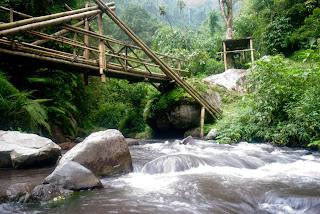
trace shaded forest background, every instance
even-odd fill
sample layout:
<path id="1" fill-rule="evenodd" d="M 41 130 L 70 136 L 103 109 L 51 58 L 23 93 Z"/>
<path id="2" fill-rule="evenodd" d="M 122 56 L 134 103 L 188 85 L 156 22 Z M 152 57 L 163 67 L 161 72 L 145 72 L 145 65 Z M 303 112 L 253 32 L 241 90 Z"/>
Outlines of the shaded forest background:
<path id="1" fill-rule="evenodd" d="M 306 145 L 310 143 L 318 144 L 320 133 L 319 98 L 319 70 L 320 4 L 318 0 L 233 0 L 234 16 L 233 32 L 234 38 L 254 37 L 255 58 L 259 59 L 266 55 L 278 55 L 280 61 L 271 64 L 262 60 L 249 82 L 254 88 L 255 93 L 249 94 L 244 103 L 240 103 L 238 95 L 225 100 L 226 105 L 234 102 L 240 107 L 233 110 L 240 114 L 236 117 L 228 117 L 217 125 L 220 138 L 228 141 L 253 140 L 258 139 L 276 142 L 282 144 Z M 106 84 L 100 84 L 98 78 L 90 77 L 88 86 L 84 86 L 81 75 L 45 68 L 37 70 L 16 66 L 0 60 L 0 130 L 17 130 L 36 133 L 50 137 L 57 141 L 72 140 L 78 136 L 83 136 L 93 131 L 108 128 L 120 129 L 126 137 L 147 137 L 153 134 L 144 121 L 145 108 L 149 100 L 160 98 L 160 93 L 150 85 L 144 83 L 130 84 L 124 80 L 108 79 Z M 175 56 L 187 60 L 182 69 L 190 70 L 189 78 L 202 78 L 223 72 L 224 68 L 219 55 L 215 54 L 221 49 L 221 43 L 225 38 L 225 27 L 218 9 L 218 1 L 124 0 L 116 0 L 116 12 L 125 23 L 131 28 L 151 47 L 156 51 Z M 34 0 L 28 1 L 16 0 L 11 1 L 1 0 L 0 5 L 31 15 L 37 16 L 64 11 L 62 6 L 66 1 L 60 0 L 55 1 L 47 0 L 42 1 Z M 117 39 L 127 41 L 127 37 L 108 17 L 104 16 L 104 33 Z M 82 0 L 72 0 L 67 2 L 70 7 L 74 9 L 83 7 L 86 2 Z M 249 64 L 236 62 L 236 68 L 250 68 Z M 0 19 L 8 22 L 8 13 L 0 12 Z M 269 83 L 268 87 L 260 88 L 255 85 Z M 274 79 L 279 74 L 282 78 Z M 294 85 L 288 85 L 291 80 Z"/>

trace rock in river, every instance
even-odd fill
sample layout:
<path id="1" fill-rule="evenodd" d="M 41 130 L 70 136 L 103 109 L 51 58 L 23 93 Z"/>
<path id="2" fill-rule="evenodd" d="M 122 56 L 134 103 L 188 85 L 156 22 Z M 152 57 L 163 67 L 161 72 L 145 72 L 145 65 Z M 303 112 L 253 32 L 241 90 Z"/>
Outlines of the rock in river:
<path id="1" fill-rule="evenodd" d="M 16 168 L 22 168 L 39 167 L 49 165 L 53 165 L 59 157 L 61 149 L 59 146 L 49 139 L 32 134 L 21 133 L 17 131 L 0 131 L 0 168 L 9 168 L 13 167 Z"/>
<path id="2" fill-rule="evenodd" d="M 97 132 L 93 133 L 87 137 L 84 141 L 78 144 L 66 153 L 60 160 L 59 165 L 63 165 L 67 161 L 74 161 L 79 163 L 83 166 L 92 171 L 95 175 L 100 176 L 110 176 L 116 174 L 123 173 L 127 173 L 132 171 L 132 161 L 130 153 L 128 147 L 127 143 L 123 135 L 117 130 L 109 129 L 109 130 Z"/>
<path id="3" fill-rule="evenodd" d="M 89 170 L 83 166 L 76 162 L 72 161 L 68 161 L 61 165 L 60 165 L 46 178 L 45 179 L 43 183 L 46 184 L 54 184 L 68 190 L 78 190 L 98 188 L 103 188 L 103 186 L 99 179 Z"/>
<path id="4" fill-rule="evenodd" d="M 73 193 L 73 191 L 64 189 L 60 186 L 53 184 L 43 184 L 35 187 L 32 192 L 31 197 L 32 200 L 38 202 L 43 202 L 47 201 L 56 197 L 69 195 L 69 194 Z"/>
<path id="5" fill-rule="evenodd" d="M 31 194 L 31 193 L 35 186 L 33 184 L 29 183 L 16 183 L 18 184 L 14 184 L 8 187 L 6 191 L 6 197 L 9 201 L 26 202 Z"/>

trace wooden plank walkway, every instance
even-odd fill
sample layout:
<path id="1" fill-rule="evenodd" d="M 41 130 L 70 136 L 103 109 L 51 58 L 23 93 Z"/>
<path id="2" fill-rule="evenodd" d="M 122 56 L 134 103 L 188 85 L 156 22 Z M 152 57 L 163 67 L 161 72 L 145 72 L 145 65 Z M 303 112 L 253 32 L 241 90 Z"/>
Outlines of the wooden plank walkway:
<path id="1" fill-rule="evenodd" d="M 0 22 L 0 57 L 9 61 L 31 66 L 30 61 L 35 67 L 38 66 L 50 67 L 67 71 L 83 73 L 86 82 L 88 75 L 101 76 L 101 81 L 105 83 L 106 77 L 123 79 L 127 79 L 132 82 L 149 82 L 158 89 L 160 84 L 164 85 L 174 83 L 180 86 L 205 108 L 213 117 L 217 118 L 221 116 L 221 112 L 211 104 L 199 93 L 183 80 L 183 78 L 180 74 L 188 71 L 181 70 L 181 64 L 183 60 L 152 51 L 113 11 L 115 8 L 114 3 L 105 4 L 102 0 L 93 0 L 97 5 L 90 8 L 88 3 L 85 8 L 74 10 L 65 5 L 68 11 L 47 16 L 35 17 L 2 7 L 0 9 L 10 12 L 10 23 Z M 102 14 L 107 14 L 131 40 L 131 42 L 123 42 L 107 36 L 103 34 Z M 47 34 L 43 32 L 48 27 L 55 27 L 60 29 L 53 34 Z M 97 24 L 98 28 L 97 32 L 90 26 L 90 22 L 97 20 Z M 14 21 L 14 16 L 19 16 L 22 20 Z M 59 48 L 51 48 L 58 45 L 51 44 L 60 44 Z M 75 24 L 67 24 L 71 22 L 79 21 Z M 23 42 L 22 38 L 29 38 Z M 168 62 L 173 63 L 168 66 Z"/>

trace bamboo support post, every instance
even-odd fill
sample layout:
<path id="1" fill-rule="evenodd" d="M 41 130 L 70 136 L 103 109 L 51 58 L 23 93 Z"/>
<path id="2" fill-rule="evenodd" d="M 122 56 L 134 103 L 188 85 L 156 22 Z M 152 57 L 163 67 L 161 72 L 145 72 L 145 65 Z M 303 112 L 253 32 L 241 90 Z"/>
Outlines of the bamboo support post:
<path id="1" fill-rule="evenodd" d="M 105 50 L 105 46 L 103 40 L 100 40 L 99 43 L 99 70 L 101 77 L 101 82 L 105 83 L 106 81 L 106 77 L 104 73 L 104 69 L 106 68 L 106 61 Z M 99 14 L 98 19 L 98 24 L 99 34 L 103 35 L 103 25 L 102 14 Z"/>
<path id="2" fill-rule="evenodd" d="M 251 37 L 250 42 L 251 56 L 252 63 L 254 63 L 254 57 L 253 46 L 253 42 Z"/>
<path id="3" fill-rule="evenodd" d="M 200 128 L 200 138 L 202 138 L 203 140 L 204 136 L 204 124 L 205 112 L 205 108 L 204 105 L 201 109 L 201 113 Z"/>
<path id="4" fill-rule="evenodd" d="M 224 41 L 223 43 L 224 60 L 225 70 L 226 72 L 228 68 L 227 67 L 227 54 L 226 45 Z"/>

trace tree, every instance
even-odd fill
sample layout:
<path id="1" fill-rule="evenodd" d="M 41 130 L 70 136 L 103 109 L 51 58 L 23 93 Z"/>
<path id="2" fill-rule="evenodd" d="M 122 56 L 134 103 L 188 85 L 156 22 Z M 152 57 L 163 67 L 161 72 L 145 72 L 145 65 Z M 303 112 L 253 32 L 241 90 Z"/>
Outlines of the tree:
<path id="1" fill-rule="evenodd" d="M 167 15 L 166 10 L 167 12 L 167 7 L 163 6 L 159 6 L 159 12 L 160 16 L 165 16 L 170 25 L 170 26 L 173 33 L 173 28 L 169 18 Z"/>
<path id="2" fill-rule="evenodd" d="M 222 15 L 223 18 L 226 24 L 226 29 L 227 27 L 226 34 L 226 39 L 232 39 L 232 22 L 233 17 L 232 4 L 232 0 L 219 0 L 220 7 Z"/>
<path id="3" fill-rule="evenodd" d="M 186 49 L 188 49 L 187 38 L 187 29 L 184 15 L 183 10 L 184 9 L 186 5 L 183 0 L 178 0 L 177 5 L 180 11 L 180 12 L 182 15 L 184 23 L 184 30 L 185 36 L 184 34 L 185 38 L 185 41 Z"/>

